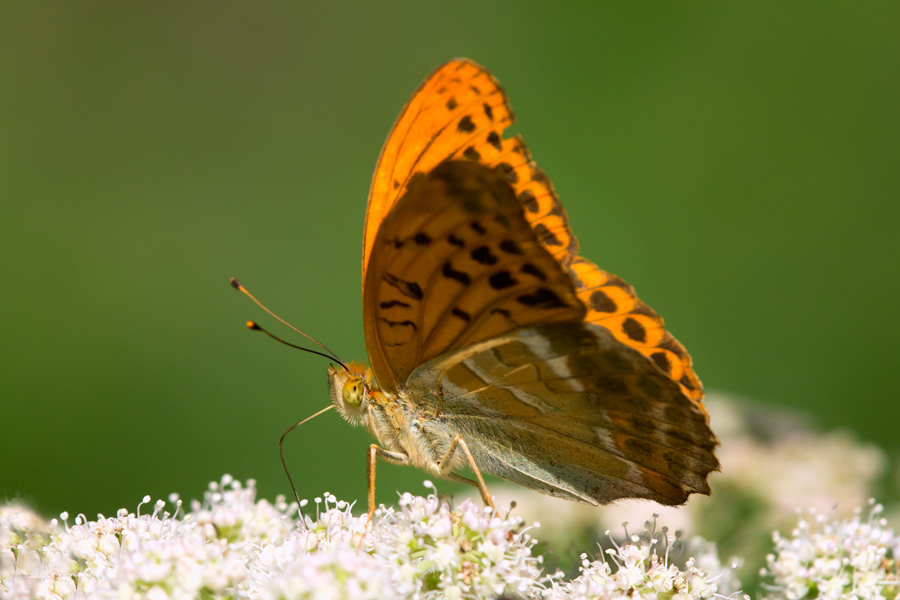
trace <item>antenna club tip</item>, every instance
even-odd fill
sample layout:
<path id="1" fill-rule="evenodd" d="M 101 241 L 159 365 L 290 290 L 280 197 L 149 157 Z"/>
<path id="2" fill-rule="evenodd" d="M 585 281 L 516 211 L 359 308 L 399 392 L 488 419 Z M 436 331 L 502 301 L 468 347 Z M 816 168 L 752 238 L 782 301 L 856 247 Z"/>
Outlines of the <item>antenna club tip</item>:
<path id="1" fill-rule="evenodd" d="M 247 321 L 246 325 L 248 329 L 255 330 L 261 330 L 261 328 L 256 322 L 251 320 L 252 321 Z"/>
<path id="2" fill-rule="evenodd" d="M 230 281 L 230 285 L 236 289 L 240 290 L 244 289 L 241 283 L 235 278 L 231 278 Z"/>

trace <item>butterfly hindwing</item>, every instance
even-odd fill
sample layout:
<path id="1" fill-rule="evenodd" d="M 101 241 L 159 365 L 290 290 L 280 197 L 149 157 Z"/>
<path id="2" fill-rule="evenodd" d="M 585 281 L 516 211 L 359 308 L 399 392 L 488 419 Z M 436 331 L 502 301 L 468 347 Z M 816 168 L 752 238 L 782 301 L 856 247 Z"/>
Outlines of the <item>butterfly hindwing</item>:
<path id="1" fill-rule="evenodd" d="M 513 190 L 502 173 L 473 161 L 447 161 L 410 182 L 405 193 L 382 222 L 372 248 L 363 299 L 367 349 L 373 371 L 381 388 L 394 393 L 417 366 L 442 354 L 532 324 L 583 320 L 586 309 L 577 297 L 573 280 L 543 247 L 526 220 Z"/>
<path id="2" fill-rule="evenodd" d="M 423 424 L 426 436 L 430 426 L 465 439 L 481 470 L 547 494 L 591 504 L 601 504 L 623 497 L 650 498 L 668 505 L 682 504 L 691 492 L 708 493 L 707 475 L 719 466 L 712 452 L 717 444 L 703 409 L 681 393 L 680 387 L 644 359 L 637 351 L 624 347 L 604 328 L 588 323 L 562 323 L 517 330 L 430 361 L 413 372 L 407 383 L 408 391 L 436 415 Z"/>

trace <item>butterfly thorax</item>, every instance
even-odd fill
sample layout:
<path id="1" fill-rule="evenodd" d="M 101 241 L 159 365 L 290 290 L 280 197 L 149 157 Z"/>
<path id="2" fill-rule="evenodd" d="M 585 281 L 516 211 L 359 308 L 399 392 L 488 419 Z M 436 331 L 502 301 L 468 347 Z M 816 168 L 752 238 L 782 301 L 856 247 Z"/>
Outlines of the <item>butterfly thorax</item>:
<path id="1" fill-rule="evenodd" d="M 438 464 L 450 446 L 452 438 L 440 425 L 440 416 L 435 413 L 434 407 L 438 405 L 438 401 L 415 402 L 403 387 L 392 394 L 379 389 L 371 371 L 358 364 L 350 363 L 348 370 L 329 369 L 329 382 L 333 404 L 343 418 L 354 425 L 366 427 L 384 449 L 407 456 L 411 464 L 438 476 Z M 452 456 L 453 464 L 461 463 L 462 456 Z M 426 393 L 418 389 L 419 394 Z"/>
<path id="2" fill-rule="evenodd" d="M 407 455 L 411 464 L 437 475 L 440 446 L 449 446 L 449 439 L 443 444 L 425 435 L 424 426 L 434 422 L 435 414 L 426 414 L 427 410 L 417 406 L 407 395 L 406 390 L 400 390 L 397 394 L 391 395 L 376 391 L 371 394 L 368 410 L 368 429 L 385 449 Z"/>

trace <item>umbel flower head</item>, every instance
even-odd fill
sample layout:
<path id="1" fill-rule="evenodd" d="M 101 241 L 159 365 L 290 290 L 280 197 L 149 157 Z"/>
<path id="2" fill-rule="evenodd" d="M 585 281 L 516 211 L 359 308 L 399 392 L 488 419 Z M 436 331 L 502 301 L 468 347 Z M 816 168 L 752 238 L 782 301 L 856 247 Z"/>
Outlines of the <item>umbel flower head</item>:
<path id="1" fill-rule="evenodd" d="M 739 584 L 734 576 L 734 565 L 730 568 L 722 568 L 714 545 L 696 537 L 686 544 L 679 539 L 680 533 L 673 535 L 664 527 L 657 530 L 655 514 L 654 521 L 645 523 L 643 534 L 626 536 L 630 543 L 617 544 L 607 531 L 611 547 L 605 550 L 606 558 L 590 561 L 586 554 L 582 554 L 581 575 L 569 582 L 563 583 L 555 582 L 545 597 L 551 599 L 577 599 L 632 600 L 636 598 L 647 600 L 697 600 L 714 597 L 725 599 L 725 594 L 736 595 Z M 677 564 L 676 557 L 682 556 L 688 549 L 699 553 L 687 557 L 682 568 Z"/>
<path id="2" fill-rule="evenodd" d="M 192 502 L 188 512 L 176 495 L 169 498 L 175 513 L 165 511 L 166 502 L 158 501 L 147 515 L 139 508 L 134 514 L 121 509 L 115 517 L 88 520 L 79 514 L 70 525 L 67 514 L 48 522 L 19 505 L 0 506 L 0 599 L 176 598 L 285 600 L 297 598 L 346 599 L 517 598 L 629 598 L 701 600 L 733 586 L 728 571 L 713 577 L 700 564 L 718 569 L 718 559 L 710 545 L 680 570 L 660 548 L 670 549 L 674 539 L 654 531 L 610 550 L 611 562 L 585 560 L 580 577 L 566 583 L 561 574 L 543 576 L 540 557 L 533 554 L 534 539 L 520 517 L 495 513 L 467 500 L 454 510 L 433 493 L 425 497 L 402 494 L 398 508 L 379 508 L 372 523 L 351 514 L 351 505 L 328 494 L 316 499 L 315 514 L 296 519 L 298 506 L 279 497 L 274 504 L 257 499 L 253 480 L 244 485 L 227 476 L 210 486 L 202 502 Z"/>
<path id="3" fill-rule="evenodd" d="M 823 515 L 813 510 L 799 516 L 797 527 L 786 538 L 776 531 L 773 535 L 775 552 L 767 556 L 767 565 L 762 572 L 768 592 L 766 600 L 894 600 L 900 591 L 900 540 L 882 517 L 883 507 L 871 501 L 868 518 L 863 518 L 862 511 L 858 509 L 852 518 L 844 520 Z"/>
<path id="4" fill-rule="evenodd" d="M 434 494 L 424 497 L 402 494 L 397 510 L 381 507 L 370 529 L 366 532 L 366 517 L 353 517 L 349 505 L 326 493 L 324 499 L 317 499 L 317 518 L 305 517 L 305 525 L 292 532 L 282 544 L 265 546 L 248 564 L 251 572 L 249 585 L 250 597 L 275 600 L 282 598 L 491 598 L 507 593 L 533 598 L 543 589 L 539 558 L 532 556 L 531 549 L 535 542 L 522 527 L 521 518 L 495 516 L 467 499 L 454 511 Z"/>

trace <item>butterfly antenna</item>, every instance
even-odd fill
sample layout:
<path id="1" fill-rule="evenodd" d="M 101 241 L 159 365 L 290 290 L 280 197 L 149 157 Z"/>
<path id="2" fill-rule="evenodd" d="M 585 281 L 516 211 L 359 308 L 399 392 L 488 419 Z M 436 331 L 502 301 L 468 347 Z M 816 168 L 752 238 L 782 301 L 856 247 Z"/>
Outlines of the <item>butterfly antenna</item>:
<path id="1" fill-rule="evenodd" d="M 283 455 L 283 442 L 286 435 L 301 425 L 322 414 L 333 408 L 333 405 L 330 405 L 292 426 L 283 433 L 279 441 L 279 452 L 281 460 L 283 466 L 298 505 L 298 512 L 305 527 L 305 521 L 303 518 L 302 509 L 303 503 L 301 500 L 291 477 Z"/>
<path id="2" fill-rule="evenodd" d="M 309 335 L 295 327 L 271 311 L 251 294 L 237 279 L 231 278 L 230 283 L 233 287 L 246 295 L 265 311 L 276 319 L 296 332 L 302 335 L 326 351 L 327 355 L 316 351 L 294 345 L 284 341 L 270 333 L 252 321 L 248 322 L 248 328 L 262 331 L 272 338 L 289 346 L 333 359 L 349 372 L 348 368 L 345 364 L 336 354 L 323 344 Z"/>
<path id="3" fill-rule="evenodd" d="M 343 368 L 349 372 L 349 368 L 335 356 L 327 354 L 311 349 L 299 346 L 288 342 L 276 336 L 262 327 L 257 323 L 253 321 L 249 321 L 245 324 L 249 329 L 262 332 L 272 339 L 290 347 L 301 350 L 324 357 L 328 359 L 337 361 Z"/>

